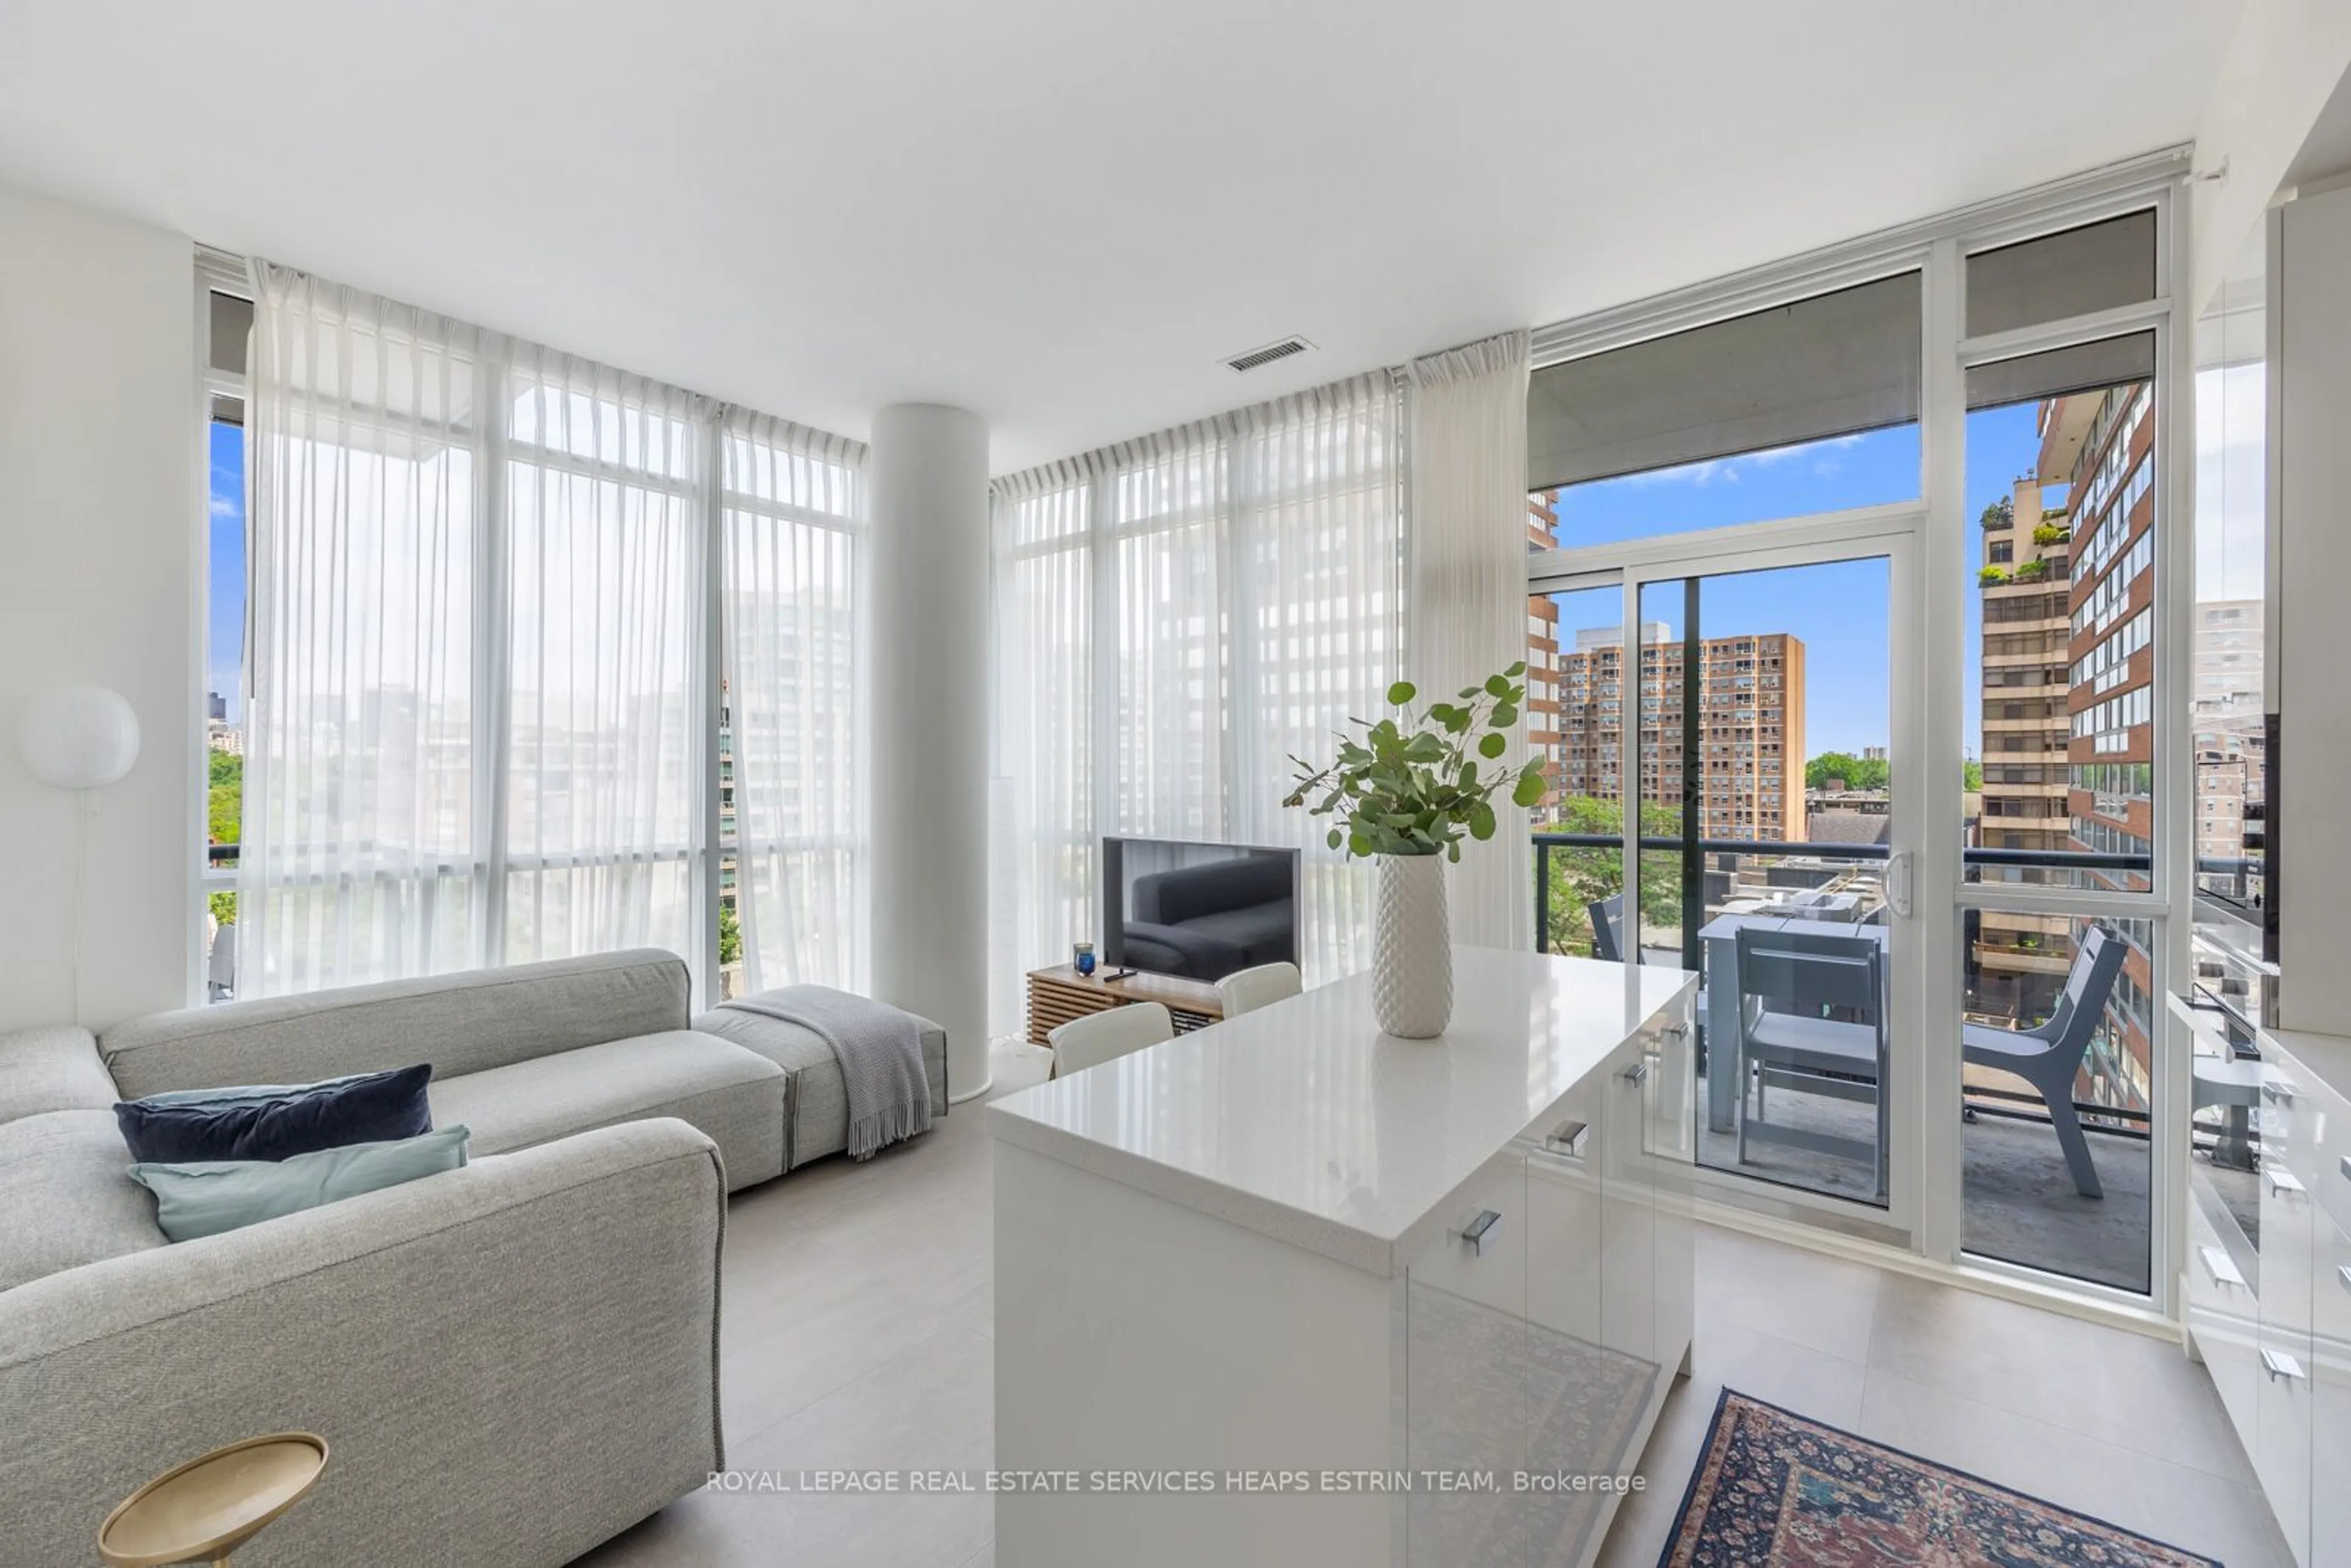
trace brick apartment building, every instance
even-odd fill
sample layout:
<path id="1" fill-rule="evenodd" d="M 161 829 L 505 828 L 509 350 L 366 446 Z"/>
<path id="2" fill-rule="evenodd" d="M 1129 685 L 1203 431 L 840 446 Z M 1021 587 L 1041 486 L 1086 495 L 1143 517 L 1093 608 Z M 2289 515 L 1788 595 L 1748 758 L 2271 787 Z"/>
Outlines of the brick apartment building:
<path id="1" fill-rule="evenodd" d="M 2041 478 L 2030 475 L 2014 482 L 2007 509 L 1986 514 L 1981 530 L 1981 807 L 1977 842 L 1994 850 L 2064 850 L 2072 846 L 2069 754 L 2071 734 L 2070 543 L 2064 508 L 2045 509 Z M 1980 915 L 1974 952 L 1978 971 L 1972 1010 L 2004 1021 L 2038 1012 L 2061 982 L 2070 957 L 2069 920 L 1988 910 Z"/>
<path id="2" fill-rule="evenodd" d="M 2242 862 L 2263 843 L 2266 763 L 2263 714 L 2263 604 L 2260 600 L 2203 601 L 2197 605 L 2191 692 L 2191 715 L 2195 819 L 2194 839 L 2199 883 L 2244 900 L 2258 890 L 2249 883 Z"/>
<path id="3" fill-rule="evenodd" d="M 2154 712 L 2154 434 L 2151 386 L 2139 383 L 2059 399 L 2043 408 L 2041 473 L 2068 478 L 2066 521 L 2072 532 L 2070 809 L 2076 848 L 2151 856 Z M 2090 1100 L 2145 1111 L 2150 1104 L 2155 987 L 2145 922 L 2115 922 L 2130 946 L 2107 1010 L 2108 1024 L 2085 1063 Z M 2091 884 L 2145 890 L 2152 882 L 2146 871 L 2113 870 L 2082 873 Z"/>
<path id="4" fill-rule="evenodd" d="M 1544 805 L 1531 815 L 1537 825 L 1551 820 L 1561 793 L 1562 737 L 1559 729 L 1558 605 L 1549 594 L 1529 596 L 1526 720 L 1530 752 L 1546 764 L 1551 788 Z M 1550 490 L 1530 493 L 1528 541 L 1531 550 L 1557 548 L 1558 491 Z"/>
<path id="5" fill-rule="evenodd" d="M 1985 848 L 2073 850 L 2148 857 L 2152 853 L 2154 463 L 2151 388 L 2142 382 L 2046 400 L 2039 407 L 2040 452 L 2032 475 L 2015 486 L 2010 517 L 1983 530 L 1983 808 L 1978 840 Z M 2126 943 L 2126 963 L 2076 1087 L 2077 1100 L 2144 1113 L 2150 1102 L 2154 986 L 2146 921 L 2106 922 Z M 2072 921 L 1986 911 L 1980 917 L 1973 953 L 1979 972 L 1971 1009 L 1997 1016 L 2041 1018 L 2052 1011 L 2072 956 Z M 2144 869 L 1986 868 L 1982 877 L 2142 891 L 2149 883 Z M 2063 507 L 2043 508 L 2044 489 L 2064 486 Z"/>
<path id="6" fill-rule="evenodd" d="M 1700 833 L 1705 838 L 1779 841 L 1804 839 L 1804 643 L 1791 634 L 1774 632 L 1704 640 L 1696 697 L 1699 703 L 1701 758 Z M 1614 627 L 1579 632 L 1573 648 L 1558 654 L 1558 759 L 1563 792 L 1610 800 L 1622 800 L 1624 726 L 1627 709 L 1636 716 L 1641 736 L 1640 786 L 1643 800 L 1678 808 L 1682 799 L 1684 702 L 1688 692 L 1683 644 L 1658 622 L 1642 626 L 1636 686 L 1628 694 L 1622 632 Z"/>

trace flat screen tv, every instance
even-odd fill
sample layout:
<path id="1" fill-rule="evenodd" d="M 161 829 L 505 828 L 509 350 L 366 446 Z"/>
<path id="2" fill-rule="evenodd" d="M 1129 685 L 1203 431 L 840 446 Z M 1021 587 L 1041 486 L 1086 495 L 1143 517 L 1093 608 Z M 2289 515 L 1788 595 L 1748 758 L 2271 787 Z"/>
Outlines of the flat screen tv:
<path id="1" fill-rule="evenodd" d="M 1298 961 L 1301 853 L 1297 850 L 1110 836 L 1103 841 L 1104 901 L 1102 959 L 1106 966 L 1209 981 L 1263 963 Z"/>

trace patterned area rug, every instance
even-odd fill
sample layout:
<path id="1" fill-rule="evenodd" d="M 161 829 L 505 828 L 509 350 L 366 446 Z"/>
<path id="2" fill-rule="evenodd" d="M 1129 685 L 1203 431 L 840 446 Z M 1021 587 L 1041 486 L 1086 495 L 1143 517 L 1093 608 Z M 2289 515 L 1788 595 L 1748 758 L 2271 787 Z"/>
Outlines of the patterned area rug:
<path id="1" fill-rule="evenodd" d="M 1835 1568 L 2220 1568 L 2213 1562 L 1725 1390 L 1659 1568 L 1726 1568 L 1731 1564 Z"/>

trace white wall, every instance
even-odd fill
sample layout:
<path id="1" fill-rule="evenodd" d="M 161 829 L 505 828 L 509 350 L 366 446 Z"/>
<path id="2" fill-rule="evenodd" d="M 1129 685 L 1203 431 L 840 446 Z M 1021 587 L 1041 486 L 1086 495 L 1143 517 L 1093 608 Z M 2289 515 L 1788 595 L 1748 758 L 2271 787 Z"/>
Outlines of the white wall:
<path id="1" fill-rule="evenodd" d="M 73 799 L 29 778 L 14 744 L 17 716 L 28 696 L 54 685 L 86 681 L 113 687 L 131 699 L 142 727 L 142 754 L 128 779 L 96 796 L 100 813 L 88 821 L 86 920 L 80 984 L 84 1021 L 101 1024 L 186 1002 L 188 980 L 196 685 L 191 629 L 195 549 L 193 248 L 188 239 L 0 185 L 0 1030 L 73 1017 L 74 943 L 66 914 L 75 874 Z"/>
<path id="2" fill-rule="evenodd" d="M 2193 312 L 2202 312 L 2292 166 L 2318 117 L 2351 64 L 2351 7 L 2337 0 L 2255 0 L 2247 5 L 2199 121 L 2193 162 L 2200 173 L 2226 168 L 2226 179 L 2195 185 L 2191 214 L 2190 289 Z"/>
<path id="3" fill-rule="evenodd" d="M 2273 370 L 2278 438 L 2281 756 L 2272 766 L 2282 857 L 2276 883 L 2281 937 L 2278 1022 L 2288 1028 L 2351 1035 L 2351 704 L 2344 697 L 2344 672 L 2351 666 L 2351 619 L 2342 612 L 2351 595 L 2351 526 L 2346 526 L 2346 497 L 2351 497 L 2351 189 L 2340 189 L 2289 203 L 2281 214 L 2283 253 L 2278 271 L 2278 360 Z"/>

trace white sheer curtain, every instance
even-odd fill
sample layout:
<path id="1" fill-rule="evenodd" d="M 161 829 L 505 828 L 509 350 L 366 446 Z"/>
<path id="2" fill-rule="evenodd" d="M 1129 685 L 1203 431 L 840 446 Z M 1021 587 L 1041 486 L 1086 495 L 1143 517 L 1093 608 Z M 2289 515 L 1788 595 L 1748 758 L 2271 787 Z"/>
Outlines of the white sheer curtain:
<path id="1" fill-rule="evenodd" d="M 862 447 L 259 262 L 250 412 L 248 708 L 236 989 L 252 996 L 645 945 L 678 951 L 704 971 L 729 872 L 740 876 L 744 974 L 753 986 L 810 979 L 852 986 L 863 979 L 862 622 L 858 600 Z M 730 776 L 717 779 L 722 651 L 714 606 L 726 625 L 725 672 L 737 686 Z"/>
<path id="2" fill-rule="evenodd" d="M 730 413 L 723 434 L 725 576 L 722 606 L 727 727 L 722 764 L 730 773 L 721 826 L 739 924 L 742 988 L 746 993 L 799 982 L 862 990 L 866 977 L 866 839 L 862 817 L 866 773 L 864 446 L 764 416 Z"/>
<path id="3" fill-rule="evenodd" d="M 1304 855 L 1301 967 L 1313 983 L 1359 970 L 1368 964 L 1373 867 L 1326 847 L 1330 821 L 1281 806 L 1294 776 L 1293 757 L 1326 762 L 1352 716 L 1376 717 L 1384 708 L 1386 688 L 1399 676 L 1405 514 L 1398 470 L 1401 412 L 1392 376 L 1381 374 L 1353 380 L 1252 411 L 1241 443 L 1237 508 L 1237 689 L 1240 761 L 1232 793 L 1235 835 L 1252 842 L 1300 847 Z"/>
<path id="4" fill-rule="evenodd" d="M 1011 842 L 993 846 L 991 860 L 1015 884 L 1011 897 L 995 902 L 1000 926 L 990 935 L 990 1029 L 1001 1034 L 1016 1032 L 1022 1002 L 1020 976 L 1026 969 L 1064 960 L 1071 942 L 1097 935 L 1096 897 L 1100 871 L 1095 809 L 1094 563 L 1093 516 L 1101 486 L 1088 464 L 1071 461 L 997 481 L 993 497 L 996 699 L 993 705 L 998 788 L 1009 798 L 996 820 Z"/>
<path id="5" fill-rule="evenodd" d="M 238 993 L 254 997 L 463 967 L 483 960 L 486 924 L 480 685 L 490 661 L 475 609 L 490 537 L 480 507 L 485 428 L 500 415 L 483 402 L 480 335 L 440 318 L 263 265 L 251 361 L 246 745 L 238 890 Z"/>
<path id="6" fill-rule="evenodd" d="M 1428 696 L 1449 695 L 1527 656 L 1526 519 L 1528 336 L 1522 329 L 1413 362 L 1408 403 L 1412 532 L 1407 592 L 1410 606 L 1405 674 Z M 1449 903 L 1457 941 L 1519 949 L 1531 946 L 1531 850 L 1523 810 L 1498 800 L 1499 830 L 1490 841 L 1465 843 L 1461 862 L 1450 870 Z M 1523 759 L 1526 732 L 1522 718 L 1510 757 Z"/>
<path id="7" fill-rule="evenodd" d="M 997 766 L 1011 794 L 1008 864 L 1019 883 L 1008 928 L 996 938 L 997 1028 L 1014 1027 L 1020 970 L 1060 960 L 1071 940 L 1099 933 L 1097 834 L 1123 833 L 1300 846 L 1307 851 L 1302 964 L 1312 980 L 1349 972 L 1365 954 L 1369 873 L 1323 847 L 1325 824 L 1283 808 L 1294 754 L 1320 757 L 1349 716 L 1374 709 L 1397 670 L 1404 516 L 1397 462 L 1401 413 L 1393 377 L 1358 379 L 1014 476 L 996 485 Z"/>
<path id="8" fill-rule="evenodd" d="M 505 618 L 508 629 L 502 962 L 521 962 L 648 945 L 691 956 L 698 947 L 699 825 L 706 739 L 701 659 L 706 603 L 704 403 L 694 396 L 562 354 L 518 344 L 507 363 Z"/>

